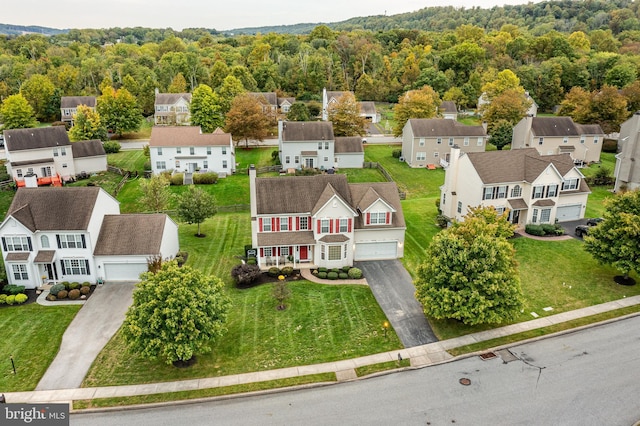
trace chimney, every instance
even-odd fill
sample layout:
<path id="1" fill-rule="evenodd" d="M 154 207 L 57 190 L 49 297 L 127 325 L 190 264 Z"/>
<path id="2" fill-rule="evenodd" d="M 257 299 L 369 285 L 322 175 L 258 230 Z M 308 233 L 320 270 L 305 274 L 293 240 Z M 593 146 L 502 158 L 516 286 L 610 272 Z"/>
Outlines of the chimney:
<path id="1" fill-rule="evenodd" d="M 257 215 L 257 201 L 256 178 L 257 174 L 256 169 L 254 164 L 250 164 L 248 172 L 249 173 L 250 195 L 250 208 L 252 236 L 252 247 L 255 248 L 258 246 L 257 237 L 258 228 Z"/>
<path id="2" fill-rule="evenodd" d="M 483 127 L 485 133 L 486 133 L 488 128 L 488 124 L 487 121 L 483 121 L 482 123 L 482 127 Z"/>

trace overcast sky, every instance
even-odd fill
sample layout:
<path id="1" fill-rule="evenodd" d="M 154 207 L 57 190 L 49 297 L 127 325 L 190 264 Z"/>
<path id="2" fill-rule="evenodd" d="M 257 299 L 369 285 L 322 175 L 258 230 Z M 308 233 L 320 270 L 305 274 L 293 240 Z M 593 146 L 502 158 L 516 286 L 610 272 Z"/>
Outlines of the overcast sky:
<path id="1" fill-rule="evenodd" d="M 237 28 L 285 25 L 300 23 L 325 23 L 342 21 L 354 17 L 411 12 L 429 6 L 481 7 L 485 8 L 507 4 L 526 4 L 527 0 L 433 0 L 429 1 L 407 0 L 331 0 L 309 2 L 302 0 L 154 0 L 111 0 L 107 1 L 85 0 L 5 0 L 0 8 L 0 23 L 19 25 L 35 25 L 60 29 L 77 28 L 143 27 L 183 29 L 188 28 L 203 28 L 225 30 Z"/>

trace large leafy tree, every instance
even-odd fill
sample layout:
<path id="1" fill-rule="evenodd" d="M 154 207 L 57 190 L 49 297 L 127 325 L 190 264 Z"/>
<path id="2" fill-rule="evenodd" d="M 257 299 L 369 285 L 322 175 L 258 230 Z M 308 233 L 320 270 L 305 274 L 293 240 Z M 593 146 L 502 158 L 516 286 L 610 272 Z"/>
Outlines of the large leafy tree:
<path id="1" fill-rule="evenodd" d="M 140 186 L 143 194 L 140 200 L 141 203 L 150 210 L 156 212 L 160 212 L 166 209 L 169 203 L 170 196 L 171 194 L 169 188 L 170 183 L 168 178 L 162 174 L 152 176 L 149 180 L 145 179 L 140 181 Z"/>
<path id="2" fill-rule="evenodd" d="M 108 139 L 106 126 L 103 124 L 99 114 L 93 109 L 84 105 L 79 105 L 74 118 L 73 125 L 69 131 L 69 137 L 71 141 L 77 141 L 98 139 L 104 141 Z"/>
<path id="3" fill-rule="evenodd" d="M 218 95 L 214 93 L 211 87 L 201 83 L 193 92 L 190 106 L 191 122 L 192 125 L 201 127 L 202 132 L 207 133 L 212 133 L 217 127 L 222 127 L 224 122 L 223 115 L 220 108 Z"/>
<path id="4" fill-rule="evenodd" d="M 46 75 L 34 74 L 21 85 L 20 92 L 33 108 L 36 118 L 41 121 L 51 118 L 51 104 L 54 98 L 55 88 L 52 82 Z M 58 102 L 57 107 L 59 113 L 59 104 Z"/>
<path id="5" fill-rule="evenodd" d="M 602 222 L 589 230 L 589 235 L 584 237 L 584 247 L 599 263 L 611 265 L 623 274 L 622 283 L 629 282 L 629 275 L 631 271 L 640 272 L 640 191 L 636 190 L 619 194 L 604 201 L 605 209 Z"/>
<path id="6" fill-rule="evenodd" d="M 531 105 L 531 101 L 527 100 L 523 91 L 515 89 L 508 89 L 493 98 L 489 104 L 485 104 L 482 108 L 483 114 L 483 118 L 487 123 L 488 131 L 491 135 L 494 132 L 496 127 L 502 120 L 514 125 L 519 122 L 526 114 Z"/>
<path id="7" fill-rule="evenodd" d="M 122 88 L 117 91 L 110 86 L 105 86 L 102 94 L 97 101 L 97 110 L 101 118 L 107 126 L 108 130 L 119 136 L 126 132 L 137 131 L 140 127 L 142 119 L 142 115 L 136 100 L 127 89 Z"/>
<path id="8" fill-rule="evenodd" d="M 627 99 L 613 86 L 604 85 L 601 89 L 590 92 L 578 87 L 572 88 L 561 104 L 559 114 L 571 116 L 574 121 L 584 124 L 599 124 L 605 133 L 609 133 L 619 131 L 620 124 L 626 120 L 629 114 L 627 107 Z"/>
<path id="9" fill-rule="evenodd" d="M 20 94 L 8 96 L 3 102 L 0 108 L 0 120 L 3 123 L 2 130 L 25 128 L 35 127 L 38 123 L 34 116 L 33 108 L 29 105 L 28 101 Z"/>
<path id="10" fill-rule="evenodd" d="M 410 118 L 431 118 L 436 116 L 437 108 L 441 102 L 438 94 L 429 86 L 424 86 L 422 89 L 409 91 L 402 96 L 394 108 L 394 112 L 396 124 L 394 128 L 394 136 L 400 136 L 403 131 L 403 127 Z"/>
<path id="11" fill-rule="evenodd" d="M 333 124 L 333 128 L 335 136 L 362 136 L 366 134 L 365 129 L 366 119 L 360 115 L 360 108 L 353 94 L 347 92 L 340 97 L 337 102 L 331 105 L 328 110 L 328 118 Z"/>
<path id="12" fill-rule="evenodd" d="M 196 236 L 201 237 L 205 237 L 200 231 L 200 224 L 208 218 L 214 216 L 217 211 L 214 197 L 200 188 L 191 185 L 188 189 L 177 197 L 177 214 L 180 220 L 189 224 L 197 224 L 197 232 Z"/>
<path id="13" fill-rule="evenodd" d="M 416 282 L 416 297 L 422 304 L 426 315 L 438 319 L 455 319 L 471 325 L 487 323 L 500 323 L 515 318 L 523 307 L 523 300 L 514 248 L 506 238 L 513 234 L 513 226 L 508 222 L 506 214 L 499 215 L 491 206 L 490 208 L 472 208 L 463 221 L 458 223 L 436 235 L 427 250 L 425 261 L 418 269 Z"/>
<path id="14" fill-rule="evenodd" d="M 496 146 L 496 150 L 502 150 L 504 147 L 512 142 L 513 130 L 513 125 L 509 121 L 503 120 L 499 120 L 498 122 L 494 123 L 492 132 L 489 141 L 492 145 Z"/>
<path id="15" fill-rule="evenodd" d="M 290 108 L 287 114 L 287 120 L 292 121 L 310 121 L 310 114 L 309 109 L 305 103 L 299 102 L 295 102 Z"/>
<path id="16" fill-rule="evenodd" d="M 198 270 L 185 266 L 179 267 L 174 261 L 164 263 L 156 273 L 145 272 L 133 295 L 133 303 L 127 312 L 122 331 L 129 348 L 133 352 L 149 359 L 162 359 L 168 364 L 190 360 L 196 355 L 211 352 L 211 345 L 225 333 L 225 324 L 230 305 L 230 299 L 224 292 L 224 284 L 219 278 L 205 275 Z"/>
<path id="17" fill-rule="evenodd" d="M 246 92 L 246 90 L 241 80 L 233 75 L 228 75 L 223 81 L 221 86 L 215 91 L 219 98 L 218 103 L 221 111 L 224 115 L 230 110 L 233 100 L 240 94 Z"/>
<path id="18" fill-rule="evenodd" d="M 253 96 L 246 94 L 241 94 L 234 99 L 230 110 L 226 115 L 225 126 L 225 130 L 232 135 L 233 139 L 237 141 L 244 139 L 247 148 L 249 139 L 259 140 L 262 141 L 266 137 L 269 126 L 269 120 L 263 111 L 260 102 Z"/>

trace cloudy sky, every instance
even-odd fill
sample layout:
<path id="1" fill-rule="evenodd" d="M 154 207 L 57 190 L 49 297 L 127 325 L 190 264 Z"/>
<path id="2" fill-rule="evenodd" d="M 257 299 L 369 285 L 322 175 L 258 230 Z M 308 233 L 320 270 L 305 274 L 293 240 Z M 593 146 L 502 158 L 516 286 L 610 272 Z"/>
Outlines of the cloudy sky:
<path id="1" fill-rule="evenodd" d="M 225 1 L 205 0 L 115 0 L 106 1 L 85 0 L 5 0 L 0 10 L 0 23 L 19 25 L 35 25 L 62 29 L 73 28 L 101 28 L 138 26 L 156 28 L 172 28 L 176 30 L 198 27 L 221 30 L 240 28 L 307 23 L 336 22 L 359 16 L 388 15 L 415 11 L 424 7 L 450 5 L 469 8 L 476 6 L 487 8 L 496 5 L 527 3 L 527 0 L 433 0 L 429 1 L 407 0 L 329 0 L 309 2 L 302 0 L 229 0 Z"/>

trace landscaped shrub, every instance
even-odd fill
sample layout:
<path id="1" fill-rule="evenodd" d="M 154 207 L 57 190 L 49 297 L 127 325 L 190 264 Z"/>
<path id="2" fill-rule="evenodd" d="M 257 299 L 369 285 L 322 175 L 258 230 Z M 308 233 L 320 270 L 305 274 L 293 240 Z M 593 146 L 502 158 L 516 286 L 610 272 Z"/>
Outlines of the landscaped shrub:
<path id="1" fill-rule="evenodd" d="M 57 298 L 55 295 L 51 294 L 50 294 L 46 296 L 46 300 L 50 301 L 54 301 L 58 299 Z"/>
<path id="2" fill-rule="evenodd" d="M 251 257 L 247 259 L 247 264 L 252 265 L 257 265 L 257 259 L 255 257 Z"/>
<path id="3" fill-rule="evenodd" d="M 120 143 L 113 141 L 103 142 L 103 147 L 106 153 L 108 154 L 113 153 L 117 153 L 120 151 L 121 147 Z"/>
<path id="4" fill-rule="evenodd" d="M 284 267 L 283 267 L 281 271 L 282 275 L 289 276 L 293 275 L 293 273 L 294 269 L 292 267 L 288 266 Z"/>
<path id="5" fill-rule="evenodd" d="M 80 297 L 81 293 L 79 289 L 73 289 L 69 291 L 68 294 L 69 299 L 74 300 L 78 299 Z"/>
<path id="6" fill-rule="evenodd" d="M 213 184 L 217 183 L 218 177 L 219 176 L 215 173 L 211 172 L 206 172 L 208 173 L 194 173 L 193 178 L 194 184 Z"/>
<path id="7" fill-rule="evenodd" d="M 184 181 L 184 177 L 183 173 L 174 173 L 170 178 L 170 184 L 176 186 L 183 185 Z"/>
<path id="8" fill-rule="evenodd" d="M 557 224 L 556 223 L 554 232 L 556 236 L 564 235 L 565 231 L 560 225 Z"/>
<path id="9" fill-rule="evenodd" d="M 555 234 L 555 226 L 550 224 L 542 224 L 541 227 L 544 233 L 544 235 L 550 235 Z"/>
<path id="10" fill-rule="evenodd" d="M 5 304 L 6 304 L 6 300 L 7 296 L 6 294 L 0 294 L 0 305 Z"/>
<path id="11" fill-rule="evenodd" d="M 340 271 L 340 269 L 338 268 L 333 268 L 332 267 L 331 272 L 335 272 L 337 275 Z"/>
<path id="12" fill-rule="evenodd" d="M 544 235 L 544 231 L 540 225 L 536 225 L 530 224 L 525 226 L 525 232 L 528 234 L 538 236 L 542 236 Z"/>
<path id="13" fill-rule="evenodd" d="M 312 272 L 312 275 L 317 276 L 319 272 L 317 272 L 319 271 L 314 269 Z"/>
<path id="14" fill-rule="evenodd" d="M 618 146 L 617 140 L 613 139 L 605 139 L 602 146 L 602 152 L 611 153 L 617 153 L 617 144 Z"/>
<path id="15" fill-rule="evenodd" d="M 323 267 L 319 267 L 318 270 L 318 272 L 327 272 L 327 268 Z"/>
<path id="16" fill-rule="evenodd" d="M 184 251 L 180 251 L 175 255 L 175 259 L 179 267 L 185 264 L 188 258 L 188 252 Z"/>
<path id="17" fill-rule="evenodd" d="M 82 283 L 82 287 L 90 287 L 91 285 L 91 283 L 87 281 L 86 281 Z"/>
<path id="18" fill-rule="evenodd" d="M 252 283 L 260 277 L 261 273 L 259 266 L 255 265 L 244 264 L 240 264 L 233 267 L 231 271 L 231 276 L 238 285 L 247 285 Z"/>
<path id="19" fill-rule="evenodd" d="M 16 285 L 12 284 L 8 284 L 3 287 L 2 291 L 9 295 L 16 295 L 24 292 L 25 288 L 25 286 Z"/>
<path id="20" fill-rule="evenodd" d="M 15 300 L 16 296 L 14 295 L 10 295 L 6 297 L 6 304 L 10 305 L 14 305 L 15 304 Z"/>
<path id="21" fill-rule="evenodd" d="M 60 283 L 53 285 L 50 289 L 50 294 L 51 294 L 57 297 L 58 293 L 65 290 L 65 286 L 64 283 Z"/>
<path id="22" fill-rule="evenodd" d="M 348 274 L 349 278 L 354 279 L 361 279 L 363 274 L 362 275 L 362 271 L 358 268 L 354 267 L 349 269 Z"/>
<path id="23" fill-rule="evenodd" d="M 276 277 L 280 275 L 280 269 L 277 267 L 272 267 L 268 269 L 268 274 L 273 277 Z"/>
<path id="24" fill-rule="evenodd" d="M 318 272 L 317 276 L 319 277 L 317 278 L 326 279 L 327 277 L 327 272 Z"/>
<path id="25" fill-rule="evenodd" d="M 351 267 L 349 266 L 345 266 L 341 268 L 341 272 L 348 273 L 349 269 L 351 269 Z"/>
<path id="26" fill-rule="evenodd" d="M 402 150 L 400 149 L 394 149 L 392 152 L 392 157 L 395 158 L 400 158 L 402 155 Z"/>
<path id="27" fill-rule="evenodd" d="M 69 285 L 69 290 L 72 290 L 77 289 L 81 287 L 81 284 L 77 282 L 74 282 Z"/>
<path id="28" fill-rule="evenodd" d="M 344 272 L 340 272 L 338 275 L 339 278 L 342 279 L 348 279 L 348 274 Z"/>
<path id="29" fill-rule="evenodd" d="M 332 271 L 327 274 L 327 278 L 331 280 L 336 280 L 338 277 L 338 272 L 337 272 Z"/>
<path id="30" fill-rule="evenodd" d="M 15 295 L 15 303 L 17 304 L 21 304 L 25 303 L 28 299 L 28 295 L 22 293 L 20 294 Z"/>
<path id="31" fill-rule="evenodd" d="M 88 295 L 90 292 L 90 286 L 82 286 L 79 290 L 82 295 Z"/>
<path id="32" fill-rule="evenodd" d="M 66 290 L 62 290 L 58 292 L 56 296 L 59 299 L 63 299 L 67 298 L 68 294 L 68 291 Z"/>

